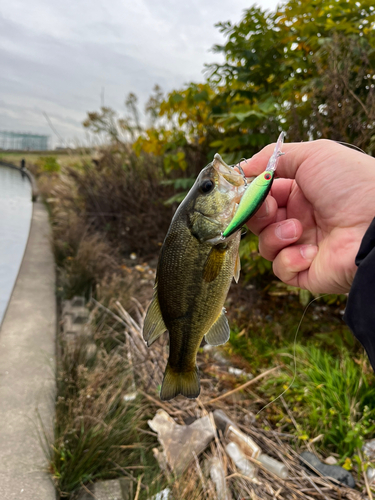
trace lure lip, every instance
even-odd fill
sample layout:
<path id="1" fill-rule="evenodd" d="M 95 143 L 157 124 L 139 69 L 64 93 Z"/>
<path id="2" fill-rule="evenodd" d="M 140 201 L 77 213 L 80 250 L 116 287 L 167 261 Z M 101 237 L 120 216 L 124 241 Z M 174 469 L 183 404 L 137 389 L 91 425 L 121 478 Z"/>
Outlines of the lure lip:
<path id="1" fill-rule="evenodd" d="M 275 171 L 277 167 L 279 157 L 285 154 L 281 152 L 281 148 L 283 144 L 285 136 L 285 133 L 282 131 L 279 136 L 274 149 L 273 153 L 270 158 L 266 167 L 265 171 L 274 172 L 276 172 Z"/>

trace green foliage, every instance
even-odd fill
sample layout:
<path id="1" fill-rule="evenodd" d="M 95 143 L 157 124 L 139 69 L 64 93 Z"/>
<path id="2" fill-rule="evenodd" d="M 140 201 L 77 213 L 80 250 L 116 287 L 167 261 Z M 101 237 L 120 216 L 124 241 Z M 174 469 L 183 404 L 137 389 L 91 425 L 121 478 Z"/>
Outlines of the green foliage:
<path id="1" fill-rule="evenodd" d="M 172 180 L 168 180 L 162 181 L 162 184 L 167 185 L 172 185 L 174 189 L 178 192 L 164 202 L 165 206 L 171 205 L 177 203 L 181 203 L 185 197 L 187 193 L 193 185 L 195 181 L 195 178 L 179 178 Z M 183 190 L 179 192 L 179 190 Z"/>
<path id="2" fill-rule="evenodd" d="M 84 125 L 96 132 L 106 129 L 110 137 L 118 137 L 118 128 L 131 129 L 137 155 L 142 151 L 165 157 L 166 174 L 175 169 L 191 169 L 193 160 L 200 169 L 218 149 L 228 162 L 235 162 L 254 153 L 277 137 L 281 128 L 287 131 L 289 142 L 325 137 L 356 144 L 370 153 L 375 149 L 374 123 L 375 117 L 375 37 L 374 33 L 375 13 L 371 0 L 362 1 L 314 0 L 307 3 L 300 0 L 290 0 L 273 11 L 267 11 L 255 6 L 247 9 L 239 23 L 224 22 L 217 25 L 226 38 L 224 45 L 215 45 L 214 50 L 224 56 L 225 62 L 208 66 L 208 77 L 205 83 L 191 83 L 164 96 L 160 88 L 156 86 L 145 109 L 151 126 L 143 130 L 139 123 L 135 96 L 130 96 L 126 103 L 134 124 L 116 122 L 113 111 L 103 107 L 101 113 L 91 113 Z"/>
<path id="3" fill-rule="evenodd" d="M 368 149 L 372 141 L 374 109 L 375 39 L 373 29 L 375 14 L 372 2 L 338 1 L 315 0 L 307 3 L 299 0 L 290 0 L 274 12 L 266 12 L 257 6 L 248 9 L 239 24 L 221 23 L 217 26 L 227 39 L 225 44 L 215 46 L 216 51 L 223 54 L 226 60 L 224 64 L 210 65 L 210 81 L 214 88 L 220 89 L 214 102 L 218 121 L 225 129 L 227 133 L 221 144 L 222 150 L 235 151 L 241 156 L 251 152 L 252 146 L 261 146 L 275 139 L 280 128 L 288 131 L 288 140 L 307 140 L 312 138 L 325 137 L 355 143 Z M 368 125 L 370 130 L 364 131 Z"/>
<path id="4" fill-rule="evenodd" d="M 239 252 L 241 260 L 241 268 L 247 282 L 248 281 L 257 276 L 264 276 L 262 275 L 271 276 L 272 263 L 261 257 L 258 248 L 258 237 L 253 234 L 250 231 L 241 242 Z"/>
<path id="5" fill-rule="evenodd" d="M 54 156 L 43 156 L 39 157 L 36 163 L 39 171 L 39 173 L 47 172 L 48 173 L 59 172 L 60 170 L 60 165 L 56 157 Z"/>
<path id="6" fill-rule="evenodd" d="M 371 436 L 375 430 L 375 386 L 371 376 L 366 374 L 367 369 L 364 358 L 352 359 L 345 348 L 337 355 L 312 345 L 302 346 L 297 343 L 296 348 L 297 369 L 296 377 L 292 387 L 284 396 L 293 411 L 294 416 L 298 423 L 297 434 L 313 437 L 323 434 L 322 445 L 336 451 L 344 458 L 351 455 L 361 448 L 367 436 Z M 266 393 L 276 396 L 289 386 L 292 380 L 292 376 L 283 374 L 277 379 L 272 381 L 272 386 L 268 383 L 263 386 Z M 278 382 L 276 390 L 274 382 Z"/>

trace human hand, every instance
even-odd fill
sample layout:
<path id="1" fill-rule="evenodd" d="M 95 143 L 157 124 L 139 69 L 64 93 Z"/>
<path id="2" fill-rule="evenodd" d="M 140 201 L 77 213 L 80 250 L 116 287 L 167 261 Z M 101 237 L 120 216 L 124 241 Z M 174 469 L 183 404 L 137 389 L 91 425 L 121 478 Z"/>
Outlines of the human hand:
<path id="1" fill-rule="evenodd" d="M 363 236 L 375 215 L 375 159 L 367 155 L 329 140 L 318 140 L 304 143 L 289 143 L 283 145 L 282 150 L 285 154 L 279 158 L 276 174 L 279 178 L 275 179 L 270 193 L 259 210 L 248 222 L 249 229 L 259 236 L 259 249 L 262 256 L 268 260 L 273 261 L 273 270 L 276 276 L 287 284 L 307 289 L 314 293 L 348 293 L 356 271 L 355 258 Z M 240 162 L 246 176 L 259 175 L 266 167 L 275 145 L 271 143 L 249 160 Z"/>

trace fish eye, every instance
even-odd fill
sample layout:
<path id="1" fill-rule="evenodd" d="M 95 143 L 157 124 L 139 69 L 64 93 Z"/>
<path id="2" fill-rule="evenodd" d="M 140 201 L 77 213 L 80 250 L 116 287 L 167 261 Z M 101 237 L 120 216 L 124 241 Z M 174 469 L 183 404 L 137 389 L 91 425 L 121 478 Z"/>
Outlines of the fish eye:
<path id="1" fill-rule="evenodd" d="M 214 184 L 212 180 L 205 180 L 200 186 L 201 193 L 202 192 L 206 194 L 210 192 L 213 189 L 214 185 Z"/>
<path id="2" fill-rule="evenodd" d="M 271 174 L 270 173 L 266 173 L 264 176 L 265 181 L 266 180 L 270 180 L 271 178 Z"/>

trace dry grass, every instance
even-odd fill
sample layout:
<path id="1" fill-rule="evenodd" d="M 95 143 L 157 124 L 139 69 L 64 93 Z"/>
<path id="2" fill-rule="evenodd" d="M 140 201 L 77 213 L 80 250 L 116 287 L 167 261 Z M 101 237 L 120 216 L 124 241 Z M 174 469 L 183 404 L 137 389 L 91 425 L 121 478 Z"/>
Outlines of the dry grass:
<path id="1" fill-rule="evenodd" d="M 147 158 L 138 159 L 127 151 L 114 152 L 103 149 L 100 159 L 71 167 L 64 167 L 58 172 L 40 173 L 38 179 L 39 189 L 49 208 L 53 233 L 53 245 L 55 257 L 60 273 L 60 295 L 69 298 L 75 294 L 90 294 L 93 286 L 116 273 L 121 275 L 123 266 L 129 267 L 129 256 L 134 252 L 138 259 L 145 257 L 153 259 L 158 253 L 172 216 L 172 208 L 163 205 L 163 201 L 169 197 L 172 187 L 160 184 L 160 170 L 155 161 Z M 130 262 L 130 266 L 143 262 L 142 261 Z"/>
<path id="2" fill-rule="evenodd" d="M 161 402 L 158 394 L 167 358 L 167 337 L 158 340 L 149 350 L 141 337 L 145 312 L 144 305 L 128 295 L 125 299 L 133 311 L 132 315 L 117 301 L 109 301 L 109 307 L 94 300 L 91 315 L 95 331 L 95 340 L 98 350 L 95 359 L 87 361 L 82 344 L 72 354 L 62 345 L 57 408 L 58 423 L 51 469 L 61 495 L 69 495 L 72 499 L 82 484 L 88 484 L 99 479 L 126 476 L 133 481 L 133 495 L 139 483 L 139 500 L 144 500 L 167 486 L 171 489 L 173 499 L 200 500 L 213 500 L 218 498 L 208 472 L 209 463 L 214 456 L 220 460 L 226 477 L 226 482 L 233 499 L 319 499 L 344 499 L 355 500 L 364 499 L 365 484 L 361 476 L 357 477 L 357 491 L 336 485 L 322 477 L 308 475 L 300 462 L 298 453 L 307 449 L 318 454 L 313 442 L 302 442 L 281 428 L 273 431 L 265 416 L 255 420 L 249 408 L 253 409 L 266 402 L 256 393 L 256 384 L 227 396 L 229 389 L 238 386 L 238 379 L 228 373 L 226 366 L 216 360 L 209 351 L 201 351 L 197 358 L 201 373 L 202 393 L 198 400 L 189 400 L 180 396 L 170 402 Z M 226 439 L 219 431 L 215 440 L 181 477 L 175 477 L 172 471 L 161 471 L 152 455 L 152 449 L 158 446 L 155 436 L 145 423 L 161 407 L 180 424 L 190 422 L 219 408 L 225 411 L 232 420 L 258 443 L 264 452 L 285 464 L 289 471 L 289 479 L 282 480 L 256 463 L 257 473 L 254 479 L 242 476 L 225 452 Z M 133 402 L 124 403 L 124 395 L 137 391 L 137 397 Z"/>
<path id="3" fill-rule="evenodd" d="M 143 157 L 139 159 L 128 152 L 115 154 L 111 151 L 103 150 L 101 158 L 93 164 L 86 163 L 81 170 L 72 168 L 65 170 L 66 178 L 62 180 L 62 184 L 68 182 L 73 188 L 70 193 L 57 193 L 59 200 L 68 201 L 73 209 L 90 229 L 102 233 L 123 254 L 134 252 L 140 255 L 154 255 L 159 249 L 169 224 L 171 216 L 171 209 L 164 206 L 162 202 L 170 196 L 171 188 L 160 184 L 160 167 L 155 159 Z"/>

